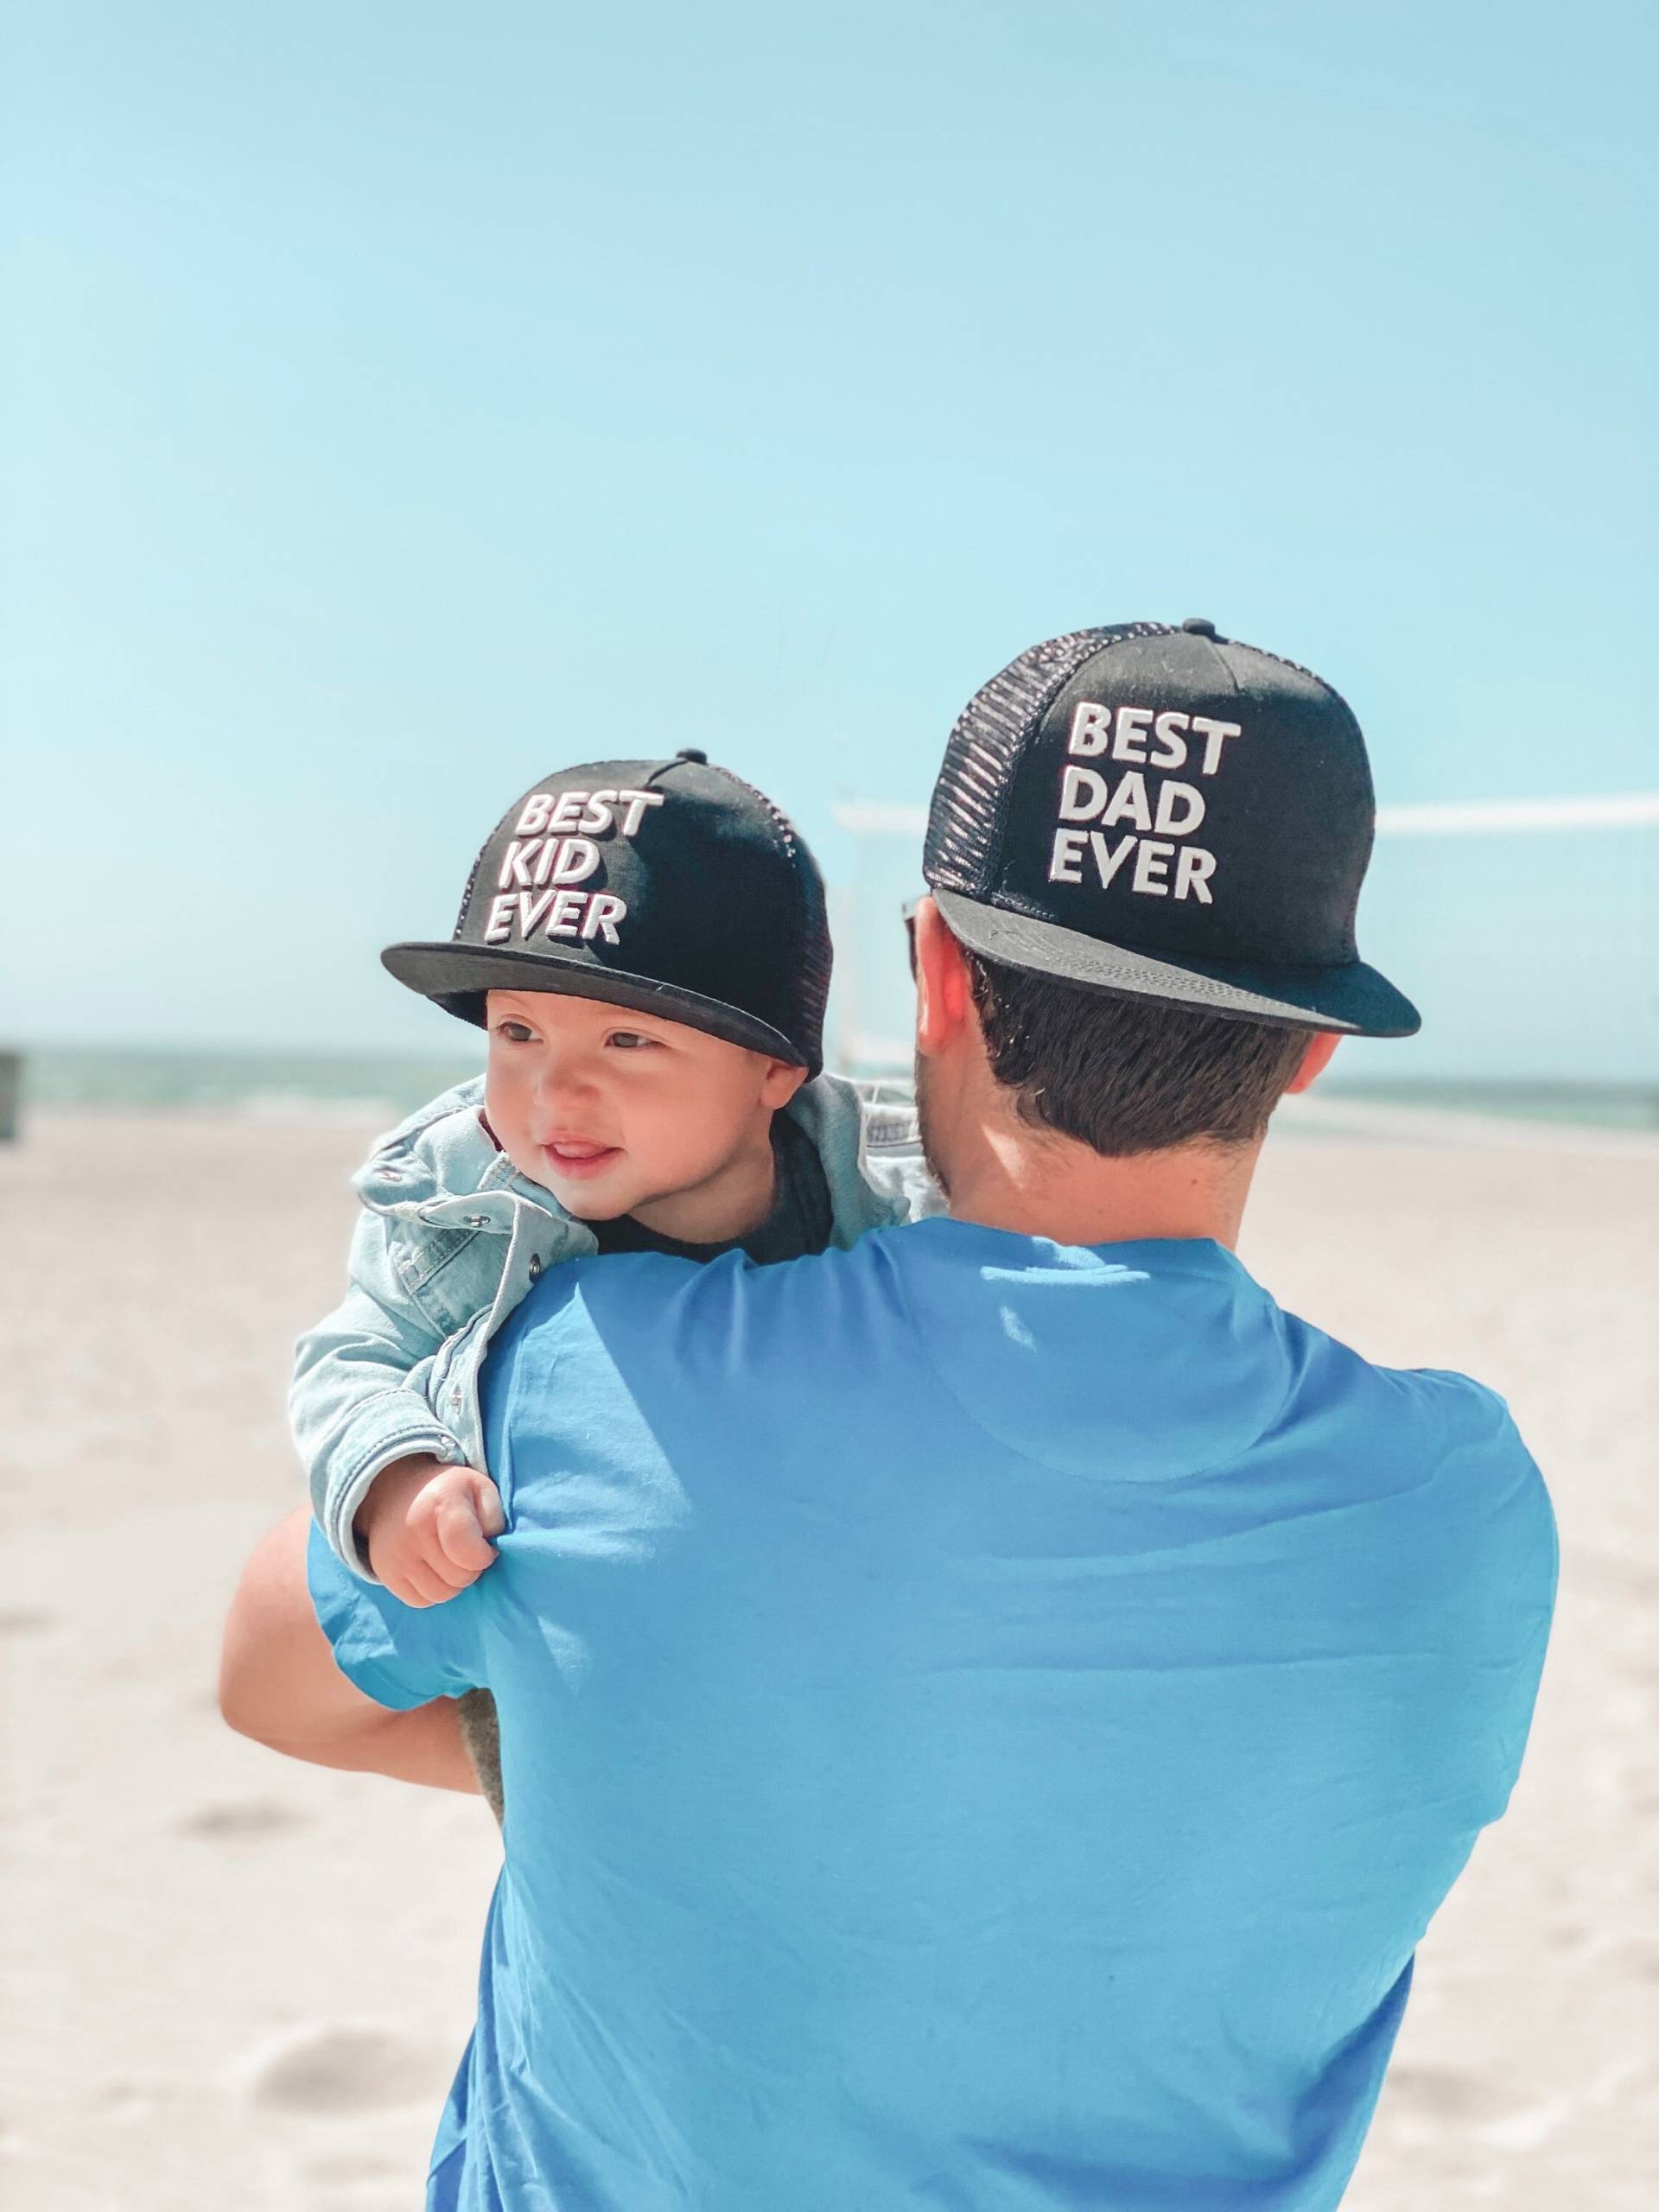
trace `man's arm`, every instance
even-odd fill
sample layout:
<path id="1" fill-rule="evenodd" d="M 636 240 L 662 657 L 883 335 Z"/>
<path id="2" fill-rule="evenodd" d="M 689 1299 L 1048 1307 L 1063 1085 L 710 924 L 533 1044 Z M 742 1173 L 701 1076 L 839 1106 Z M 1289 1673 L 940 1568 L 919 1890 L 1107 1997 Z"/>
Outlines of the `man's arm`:
<path id="1" fill-rule="evenodd" d="M 231 1728 L 288 1756 L 332 1767 L 372 1772 L 475 1795 L 479 1783 L 462 1742 L 454 1700 L 445 1697 L 401 1713 L 382 1706 L 357 1688 L 340 1671 L 316 1617 L 308 1585 L 307 1558 L 311 1515 L 302 1508 L 282 1522 L 261 1541 L 245 1569 L 226 1622 L 218 1692 L 221 1713 Z"/>

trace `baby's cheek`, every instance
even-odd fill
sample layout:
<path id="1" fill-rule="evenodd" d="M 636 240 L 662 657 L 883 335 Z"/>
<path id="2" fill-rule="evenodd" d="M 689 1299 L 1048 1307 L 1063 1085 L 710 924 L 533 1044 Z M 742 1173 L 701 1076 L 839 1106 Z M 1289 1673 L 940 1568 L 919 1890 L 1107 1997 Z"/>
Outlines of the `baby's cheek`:
<path id="1" fill-rule="evenodd" d="M 528 1133 L 522 1097 L 517 1086 L 498 1076 L 486 1074 L 484 1106 L 489 1126 L 500 1147 L 519 1172 L 527 1172 L 536 1164 L 537 1155 Z"/>
<path id="2" fill-rule="evenodd" d="M 652 1156 L 652 1180 L 664 1189 L 686 1189 L 704 1180 L 721 1166 L 731 1150 L 718 1126 L 688 1114 L 659 1135 Z"/>
<path id="3" fill-rule="evenodd" d="M 656 1116 L 644 1120 L 636 1120 L 632 1127 L 624 1120 L 622 1141 L 629 1173 L 646 1184 L 659 1185 L 664 1171 L 677 1171 L 685 1152 L 685 1131 Z"/>

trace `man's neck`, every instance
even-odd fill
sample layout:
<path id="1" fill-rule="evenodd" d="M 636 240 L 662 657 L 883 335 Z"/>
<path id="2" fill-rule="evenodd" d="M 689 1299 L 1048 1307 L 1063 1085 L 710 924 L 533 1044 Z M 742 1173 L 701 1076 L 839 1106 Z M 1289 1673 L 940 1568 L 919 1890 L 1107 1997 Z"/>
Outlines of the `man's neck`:
<path id="1" fill-rule="evenodd" d="M 1230 1249 L 1236 1245 L 1260 1147 L 1192 1143 L 1161 1151 L 1109 1159 L 1081 1142 L 1020 1123 L 1001 1108 L 962 1116 L 942 1149 L 951 1217 L 992 1228 L 1075 1245 L 1170 1239 L 1211 1239 Z"/>

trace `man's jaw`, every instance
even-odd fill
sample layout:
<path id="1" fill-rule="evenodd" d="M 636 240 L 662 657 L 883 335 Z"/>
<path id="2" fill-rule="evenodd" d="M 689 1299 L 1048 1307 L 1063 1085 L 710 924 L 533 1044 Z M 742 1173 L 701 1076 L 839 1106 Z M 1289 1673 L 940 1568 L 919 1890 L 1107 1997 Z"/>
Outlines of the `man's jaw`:
<path id="1" fill-rule="evenodd" d="M 931 1062 L 918 1050 L 913 1060 L 913 1090 L 918 1117 L 918 1135 L 924 1161 L 945 1198 L 950 1200 L 950 1185 L 939 1158 L 932 1111 Z"/>

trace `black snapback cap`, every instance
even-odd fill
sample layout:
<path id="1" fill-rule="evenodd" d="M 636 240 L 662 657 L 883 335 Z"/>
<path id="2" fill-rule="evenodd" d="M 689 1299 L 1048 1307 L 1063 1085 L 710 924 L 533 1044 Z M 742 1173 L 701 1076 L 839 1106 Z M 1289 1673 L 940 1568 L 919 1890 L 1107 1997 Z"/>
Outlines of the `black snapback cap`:
<path id="1" fill-rule="evenodd" d="M 1352 711 L 1326 683 L 1293 662 L 1218 636 L 1212 623 L 1195 617 L 1179 626 L 1139 622 L 1081 631 L 1032 646 L 975 695 L 953 730 L 932 799 L 923 873 L 952 932 L 970 950 L 1021 969 L 1217 1014 L 1379 1037 L 1409 1036 L 1421 1026 L 1416 1008 L 1357 953 L 1354 915 L 1375 833 L 1375 799 L 1363 740 Z"/>
<path id="2" fill-rule="evenodd" d="M 450 940 L 392 944 L 380 957 L 394 977 L 461 1019 L 483 1026 L 489 988 L 566 994 L 607 1001 L 692 1027 L 818 1072 L 831 957 L 823 879 L 809 850 L 783 812 L 748 785 L 690 748 L 671 759 L 607 760 L 564 769 L 537 784 L 508 810 L 477 857 Z"/>

